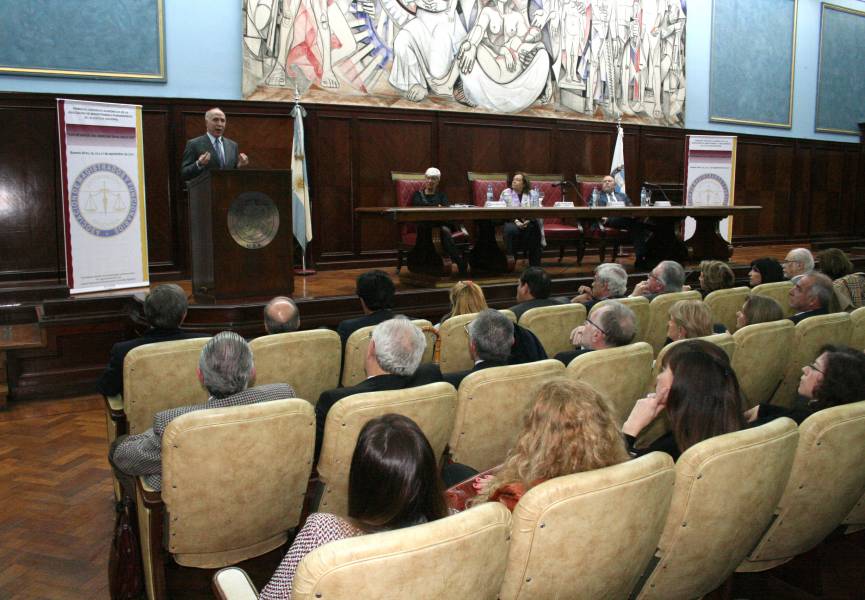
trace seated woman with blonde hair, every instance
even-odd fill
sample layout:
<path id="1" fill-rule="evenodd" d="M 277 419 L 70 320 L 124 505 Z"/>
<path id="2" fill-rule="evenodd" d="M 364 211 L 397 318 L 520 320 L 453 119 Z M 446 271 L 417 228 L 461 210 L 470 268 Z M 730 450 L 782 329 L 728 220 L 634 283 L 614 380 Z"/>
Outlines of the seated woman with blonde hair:
<path id="1" fill-rule="evenodd" d="M 702 300 L 680 300 L 671 306 L 669 313 L 668 332 L 668 342 L 707 336 L 713 334 L 713 325 L 710 311 Z"/>
<path id="2" fill-rule="evenodd" d="M 482 288 L 473 282 L 468 280 L 458 282 L 452 286 L 449 294 L 451 308 L 450 312 L 443 316 L 439 324 L 443 323 L 449 318 L 465 314 L 477 313 L 488 308 Z"/>
<path id="3" fill-rule="evenodd" d="M 737 330 L 749 325 L 780 320 L 784 318 L 784 313 L 780 304 L 774 299 L 766 296 L 756 295 L 750 295 L 743 304 L 742 309 L 737 312 Z"/>
<path id="4" fill-rule="evenodd" d="M 602 468 L 629 460 L 627 449 L 612 411 L 605 399 L 589 384 L 558 377 L 542 385 L 538 389 L 535 402 L 524 423 L 523 429 L 502 466 L 492 475 L 476 480 L 475 488 L 480 490 L 478 495 L 470 504 L 486 501 L 500 501 L 512 510 L 527 491 L 542 482 L 557 477 Z"/>

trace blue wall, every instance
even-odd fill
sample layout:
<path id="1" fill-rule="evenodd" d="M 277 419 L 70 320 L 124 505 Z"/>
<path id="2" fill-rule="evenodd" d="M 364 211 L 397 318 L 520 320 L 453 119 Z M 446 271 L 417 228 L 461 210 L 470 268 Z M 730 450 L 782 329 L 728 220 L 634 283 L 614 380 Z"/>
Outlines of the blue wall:
<path id="1" fill-rule="evenodd" d="M 0 76 L 0 91 L 17 91 L 61 94 L 79 94 L 202 98 L 207 99 L 241 99 L 241 21 L 240 0 L 165 0 L 168 83 L 137 83 L 64 78 Z M 736 126 L 709 122 L 709 73 L 712 0 L 691 0 L 688 5 L 686 68 L 687 84 L 686 127 L 690 129 L 713 130 L 737 133 L 832 140 L 857 143 L 856 136 L 814 133 L 814 120 L 819 44 L 820 0 L 799 0 L 792 130 L 746 126 Z M 833 4 L 865 11 L 865 2 L 858 0 L 832 0 Z M 851 69 L 862 68 L 851 64 Z"/>

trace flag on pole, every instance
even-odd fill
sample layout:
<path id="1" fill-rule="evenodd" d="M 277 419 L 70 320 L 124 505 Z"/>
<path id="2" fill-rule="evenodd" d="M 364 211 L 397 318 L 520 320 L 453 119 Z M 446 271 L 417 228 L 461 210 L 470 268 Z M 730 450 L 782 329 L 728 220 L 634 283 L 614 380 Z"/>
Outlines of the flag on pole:
<path id="1" fill-rule="evenodd" d="M 616 182 L 615 192 L 626 194 L 625 172 L 623 142 L 623 129 L 619 124 L 610 171 L 610 175 L 612 175 Z"/>
<path id="2" fill-rule="evenodd" d="M 312 227 L 307 170 L 304 143 L 303 117 L 306 111 L 297 103 L 291 113 L 294 118 L 294 130 L 291 167 L 292 175 L 292 206 L 293 234 L 305 254 L 307 244 L 312 240 Z"/>

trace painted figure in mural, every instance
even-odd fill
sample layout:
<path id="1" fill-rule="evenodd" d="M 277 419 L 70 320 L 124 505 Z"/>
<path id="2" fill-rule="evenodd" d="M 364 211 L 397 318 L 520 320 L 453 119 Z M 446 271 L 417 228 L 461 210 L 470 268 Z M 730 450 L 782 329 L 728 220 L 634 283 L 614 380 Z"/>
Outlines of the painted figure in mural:
<path id="1" fill-rule="evenodd" d="M 627 22 L 620 18 L 619 25 L 620 32 L 624 26 L 624 44 L 621 60 L 621 88 L 619 96 L 620 100 L 619 108 L 624 114 L 631 115 L 641 112 L 643 108 L 642 102 L 644 93 L 645 83 L 646 59 L 642 41 L 644 31 L 643 22 L 643 12 L 640 0 L 634 0 L 632 4 L 628 15 L 622 15 L 621 9 L 619 15 L 627 17 Z"/>
<path id="2" fill-rule="evenodd" d="M 592 0 L 591 28 L 589 72 L 586 95 L 587 95 L 586 114 L 593 114 L 595 104 L 604 104 L 612 108 L 616 105 L 615 95 L 614 50 L 612 46 L 611 23 L 615 24 L 614 4 L 608 0 Z M 611 111 L 615 117 L 615 111 Z"/>
<path id="3" fill-rule="evenodd" d="M 657 19 L 651 33 L 659 39 L 653 51 L 653 63 L 650 69 L 654 96 L 654 106 L 653 117 L 658 118 L 664 117 L 669 121 L 676 121 L 683 109 L 685 89 L 684 72 L 684 27 L 686 15 L 680 0 L 661 0 L 664 10 L 659 10 Z"/>
<path id="4" fill-rule="evenodd" d="M 563 25 L 562 30 L 564 35 L 565 49 L 565 79 L 575 83 L 582 82 L 584 78 L 579 68 L 585 61 L 588 48 L 591 21 L 587 11 L 587 2 L 583 0 L 567 0 L 563 10 Z"/>

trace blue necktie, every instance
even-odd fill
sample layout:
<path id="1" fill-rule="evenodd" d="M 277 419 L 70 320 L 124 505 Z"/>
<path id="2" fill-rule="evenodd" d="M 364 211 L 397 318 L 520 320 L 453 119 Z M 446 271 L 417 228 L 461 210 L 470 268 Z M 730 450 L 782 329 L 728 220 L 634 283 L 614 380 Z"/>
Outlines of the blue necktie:
<path id="1" fill-rule="evenodd" d="M 222 142 L 222 138 L 220 137 L 216 139 L 217 158 L 218 158 L 219 166 L 222 170 L 225 166 L 225 159 L 223 147 Z"/>

